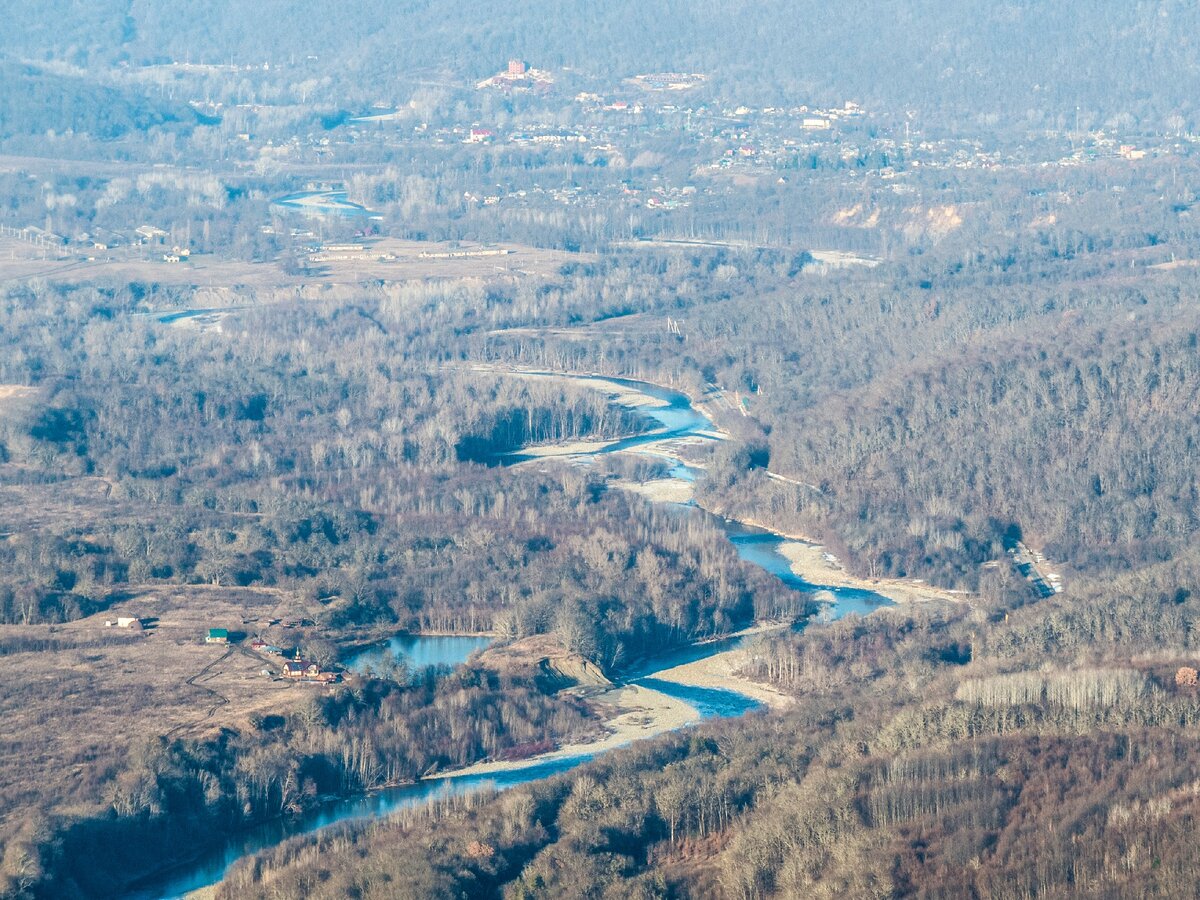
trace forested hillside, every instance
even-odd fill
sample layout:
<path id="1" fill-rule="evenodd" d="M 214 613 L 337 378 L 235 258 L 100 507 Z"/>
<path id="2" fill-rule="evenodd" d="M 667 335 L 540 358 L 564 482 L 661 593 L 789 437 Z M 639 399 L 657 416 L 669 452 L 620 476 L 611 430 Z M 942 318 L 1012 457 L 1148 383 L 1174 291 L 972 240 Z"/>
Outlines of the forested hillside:
<path id="1" fill-rule="evenodd" d="M 473 77 L 489 74 L 510 56 L 521 56 L 548 68 L 570 67 L 591 75 L 627 77 L 646 70 L 705 72 L 724 89 L 752 102 L 791 97 L 821 103 L 853 98 L 862 102 L 900 104 L 1034 128 L 1073 125 L 1077 106 L 1089 128 L 1124 115 L 1150 131 L 1179 128 L 1167 119 L 1195 115 L 1194 84 L 1200 59 L 1190 37 L 1200 26 L 1194 5 L 1180 0 L 1139 3 L 1101 2 L 1081 15 L 1077 5 L 1065 2 L 1001 4 L 931 0 L 901 5 L 881 2 L 833 6 L 811 3 L 716 0 L 646 5 L 626 0 L 581 10 L 543 2 L 517 6 L 490 1 L 456 9 L 450 16 L 437 4 L 409 4 L 399 16 L 393 4 L 363 2 L 334 17 L 323 4 L 280 0 L 213 5 L 200 2 L 171 5 L 105 0 L 82 9 L 72 3 L 22 3 L 14 8 L 0 50 L 31 59 L 63 57 L 77 64 L 178 60 L 294 67 L 298 81 L 318 73 L 372 81 L 376 93 L 408 72 L 462 65 Z"/>
<path id="2" fill-rule="evenodd" d="M 802 532 L 839 535 L 848 550 L 874 572 L 920 572 L 973 584 L 975 566 L 995 556 L 1003 537 L 1019 538 L 1022 531 L 1056 558 L 1071 560 L 1083 568 L 1125 568 L 1167 557 L 1189 544 L 1196 530 L 1191 462 L 1197 370 L 1195 315 L 1173 285 L 1148 283 L 1133 293 L 1118 289 L 1099 310 L 1094 295 L 1047 299 L 1042 309 L 1005 306 L 1015 295 L 1036 296 L 1039 288 L 1012 287 L 982 291 L 992 328 L 958 319 L 968 300 L 944 291 L 914 308 L 920 298 L 883 300 L 873 323 L 855 331 L 878 336 L 869 356 L 855 359 L 853 344 L 829 330 L 862 301 L 847 300 L 842 312 L 801 317 L 792 297 L 761 306 L 751 323 L 730 325 L 749 334 L 772 320 L 778 344 L 755 343 L 756 360 L 743 377 L 756 379 L 759 394 L 749 406 L 771 431 L 767 441 L 772 469 L 800 477 L 813 488 L 788 488 L 751 473 L 716 489 L 737 509 L 738 496 L 773 494 L 779 522 Z M 826 334 L 827 342 L 819 353 L 789 360 L 786 349 L 812 328 Z M 832 384 L 823 396 L 790 384 Z"/>
<path id="3" fill-rule="evenodd" d="M 796 709 L 782 717 L 752 717 L 609 757 L 579 775 L 469 804 L 418 812 L 384 827 L 299 839 L 238 870 L 223 887 L 221 897 L 263 897 L 300 890 L 319 896 L 410 897 L 464 893 L 481 897 L 979 897 L 1178 896 L 1189 894 L 1197 872 L 1189 837 L 1196 826 L 1196 730 L 1200 709 L 1195 687 L 1176 683 L 1176 666 L 1197 652 L 1196 565 L 1194 559 L 1134 578 L 1088 584 L 1068 599 L 1016 610 L 902 610 L 825 626 L 763 644 L 752 673 L 795 694 Z M 366 867 L 338 864 L 363 857 Z"/>
<path id="4" fill-rule="evenodd" d="M 689 308 L 684 334 L 653 332 L 619 348 L 597 341 L 499 333 L 487 337 L 488 351 L 528 363 L 586 370 L 601 366 L 680 379 L 699 394 L 715 383 L 739 394 L 745 415 L 728 419 L 746 445 L 722 449 L 700 489 L 704 502 L 726 513 L 829 542 L 864 575 L 916 576 L 975 591 L 984 565 L 1024 538 L 1065 564 L 1087 571 L 1120 571 L 1172 557 L 1190 545 L 1196 535 L 1194 453 L 1198 372 L 1193 269 L 1165 270 L 1135 282 L 1119 272 L 1096 271 L 1090 256 L 1068 261 L 1041 247 L 1036 258 L 999 271 L 988 258 L 955 263 L 937 255 L 954 272 L 933 276 L 939 262 L 926 258 L 919 268 L 845 277 L 834 283 L 787 277 L 770 253 L 709 257 L 688 271 L 675 264 L 663 281 L 684 283 L 724 264 L 738 273 L 724 282 L 728 295 Z"/>
<path id="5" fill-rule="evenodd" d="M 36 67 L 0 61 L 0 79 L 6 88 L 0 95 L 0 139 L 43 135 L 47 132 L 73 132 L 84 138 L 110 140 L 126 136 L 132 132 L 143 133 L 168 124 L 182 131 L 194 126 L 199 118 L 194 111 L 185 105 L 143 95 L 127 89 L 116 89 L 98 83 L 82 74 L 64 75 L 47 72 Z"/>

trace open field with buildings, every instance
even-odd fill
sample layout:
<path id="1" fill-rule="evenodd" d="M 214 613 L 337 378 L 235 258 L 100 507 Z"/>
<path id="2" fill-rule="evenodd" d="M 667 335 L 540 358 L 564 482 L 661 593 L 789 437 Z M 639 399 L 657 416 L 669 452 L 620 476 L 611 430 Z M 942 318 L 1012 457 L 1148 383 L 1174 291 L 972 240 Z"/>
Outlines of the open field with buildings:
<path id="1" fill-rule="evenodd" d="M 0 712 L 6 724 L 0 748 L 0 797 L 4 798 L 0 828 L 14 827 L 31 807 L 82 812 L 76 805 L 94 802 L 88 791 L 115 764 L 160 737 L 205 737 L 226 728 L 251 728 L 251 718 L 287 712 L 323 687 L 291 683 L 261 674 L 265 668 L 278 675 L 281 664 L 236 644 L 205 644 L 208 628 L 225 627 L 233 635 L 254 633 L 267 622 L 296 614 L 303 606 L 282 592 L 262 589 L 157 586 L 151 590 L 130 589 L 106 611 L 62 625 L 0 625 L 0 678 L 7 687 L 0 698 Z M 145 628 L 106 627 L 105 622 L 126 616 L 138 618 Z"/>

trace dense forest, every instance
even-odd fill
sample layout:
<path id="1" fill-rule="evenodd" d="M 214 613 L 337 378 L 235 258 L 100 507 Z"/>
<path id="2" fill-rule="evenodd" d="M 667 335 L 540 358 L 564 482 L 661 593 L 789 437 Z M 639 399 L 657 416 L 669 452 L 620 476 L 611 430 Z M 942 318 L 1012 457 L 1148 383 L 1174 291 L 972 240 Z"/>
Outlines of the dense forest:
<path id="1" fill-rule="evenodd" d="M 477 460 L 530 443 L 637 433 L 647 424 L 591 391 L 443 368 L 444 340 L 421 332 L 455 314 L 456 287 L 446 297 L 396 297 L 316 309 L 266 307 L 245 322 L 242 340 L 163 329 L 149 317 L 130 317 L 129 302 L 93 289 L 44 292 L 36 310 L 20 292 L 9 295 L 0 381 L 40 383 L 40 397 L 0 419 L 8 484 L 46 491 L 65 474 L 101 479 L 134 509 L 153 507 L 157 515 L 24 534 L 20 520 L 3 523 L 17 537 L 0 547 L 6 568 L 21 575 L 0 589 L 0 613 L 7 622 L 63 621 L 102 609 L 105 597 L 125 586 L 158 582 L 285 586 L 322 598 L 325 623 L 339 627 L 385 622 L 412 629 L 495 631 L 514 636 L 569 631 L 573 648 L 608 669 L 657 647 L 722 634 L 771 610 L 802 610 L 804 600 L 741 563 L 712 525 L 660 513 L 606 487 L 594 474 L 502 477 Z M 43 328 L 47 303 L 62 309 L 52 332 Z"/>
<path id="2" fill-rule="evenodd" d="M 1007 533 L 1030 536 L 1054 558 L 1070 560 L 1081 568 L 1123 568 L 1165 558 L 1185 547 L 1194 535 L 1195 484 L 1187 461 L 1196 436 L 1190 433 L 1196 372 L 1196 323 L 1171 286 L 1165 293 L 1151 288 L 1122 298 L 1114 310 L 1075 313 L 1070 307 L 1038 316 L 1048 327 L 1035 336 L 982 336 L 939 352 L 936 362 L 904 363 L 861 386 L 852 384 L 812 403 L 771 389 L 775 375 L 765 376 L 759 408 L 770 427 L 771 465 L 779 471 L 800 474 L 813 488 L 773 486 L 751 473 L 720 488 L 737 509 L 739 492 L 770 492 L 778 521 L 805 533 L 836 533 L 865 568 L 882 573 L 921 573 L 970 585 Z"/>
<path id="3" fill-rule="evenodd" d="M 3 612 L 12 624 L 61 623 L 101 610 L 131 588 L 190 584 L 281 587 L 319 603 L 318 625 L 340 635 L 381 628 L 547 634 L 612 674 L 655 649 L 806 611 L 808 601 L 743 562 L 707 519 L 669 514 L 607 486 L 605 471 L 494 469 L 492 457 L 526 443 L 644 432 L 649 423 L 590 390 L 472 370 L 474 362 L 651 377 L 700 395 L 717 384 L 745 399 L 721 420 L 734 438 L 704 455 L 703 505 L 820 536 L 866 574 L 917 574 L 977 592 L 976 606 L 882 613 L 764 642 L 747 674 L 797 696 L 794 712 L 706 730 L 594 764 L 629 769 L 620 803 L 600 789 L 583 814 L 563 798 L 618 777 L 594 773 L 530 790 L 529 819 L 513 823 L 510 798 L 373 832 L 299 840 L 233 877 L 235 895 L 294 877 L 314 891 L 392 894 L 411 878 L 413 897 L 433 889 L 557 896 L 642 885 L 648 896 L 858 891 L 989 894 L 1015 872 L 1029 872 L 1029 845 L 997 836 L 1048 813 L 1014 791 L 1061 760 L 1097 759 L 1095 779 L 1122 785 L 1120 816 L 1080 810 L 1075 835 L 1098 827 L 1093 846 L 1136 839 L 1119 829 L 1158 794 L 1182 788 L 1187 752 L 1143 783 L 1126 775 L 1128 741 L 1160 754 L 1161 728 L 1193 729 L 1199 707 L 1171 679 L 1194 645 L 1189 468 L 1195 350 L 1185 271 L 1132 287 L 1084 293 L 975 260 L 937 289 L 933 316 L 927 287 L 899 291 L 910 272 L 821 280 L 801 275 L 777 252 L 627 255 L 560 269 L 535 298 L 514 285 L 376 286 L 314 302 L 266 296 L 215 331 L 169 327 L 142 313 L 175 308 L 173 291 L 29 283 L 6 292 L 2 382 L 21 386 L 0 417 L 6 503 Z M 121 785 L 147 782 L 132 769 L 103 762 L 80 798 L 104 797 L 109 813 L 77 821 L 41 817 L 12 852 L 11 884 L 74 885 L 89 895 L 121 876 L 99 869 L 88 883 L 53 846 L 109 847 L 183 809 L 173 793 L 266 751 L 300 761 L 293 787 L 300 798 L 358 790 L 595 726 L 571 702 L 477 671 L 469 688 L 447 680 L 368 689 L 351 717 L 332 699 L 322 736 L 293 724 L 165 745 L 161 792 L 119 802 Z M 487 853 L 430 855 L 430 870 L 389 871 L 384 843 L 364 850 L 382 869 L 377 887 L 327 861 L 310 877 L 310 841 L 444 842 L 457 814 Z M 1037 603 L 1001 561 L 1014 533 L 1096 577 L 1073 584 L 1070 597 Z M 210 830 L 288 809 L 278 777 L 244 804 L 230 800 L 251 789 L 219 779 L 187 818 Z M 92 480 L 123 506 L 122 516 L 33 525 L 27 499 Z M 468 719 L 490 737 L 444 745 L 438 691 L 479 692 Z M 1094 267 L 1094 257 L 1058 262 L 1041 250 L 1044 265 L 1066 278 Z M 500 693 L 520 707 L 495 730 L 484 713 Z M 1044 869 L 1029 893 L 1069 883 L 1062 869 Z M 1077 877 L 1115 884 L 1099 858 Z M 612 344 L 614 322 L 640 339 Z M 967 772 L 940 793 L 946 766 Z M 1164 868 L 1162 893 L 1187 871 Z M 911 758 L 912 771 L 887 768 L 894 758 Z M 1077 663 L 1044 669 L 1045 656 Z M 346 749 L 369 741 L 372 757 Z"/>

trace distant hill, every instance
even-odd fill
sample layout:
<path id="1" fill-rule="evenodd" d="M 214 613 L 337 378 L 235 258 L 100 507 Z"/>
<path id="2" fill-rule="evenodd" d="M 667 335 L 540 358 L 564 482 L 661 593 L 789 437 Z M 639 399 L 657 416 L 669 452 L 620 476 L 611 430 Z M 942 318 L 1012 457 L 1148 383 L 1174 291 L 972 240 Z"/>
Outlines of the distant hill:
<path id="1" fill-rule="evenodd" d="M 0 61 L 0 138 L 70 131 L 102 140 L 116 139 L 131 131 L 145 131 L 156 127 L 170 125 L 186 128 L 196 124 L 199 119 L 196 113 L 185 104 L 153 99 L 131 92 L 97 84 L 85 78 L 52 74 L 28 65 Z"/>
<path id="2" fill-rule="evenodd" d="M 361 0 L 336 7 L 314 0 L 183 0 L 168 5 L 144 0 L 96 0 L 88 5 L 59 0 L 13 0 L 0 41 L 0 50 L 25 59 L 65 58 L 79 64 L 190 58 L 194 61 L 314 65 L 326 73 L 360 80 L 393 78 L 419 70 L 450 68 L 471 76 L 491 73 L 511 55 L 551 68 L 572 67 L 607 77 L 657 70 L 701 71 L 713 76 L 722 94 L 751 102 L 855 99 L 879 105 L 944 111 L 1017 126 L 1073 125 L 1078 106 L 1081 124 L 1099 126 L 1114 116 L 1129 116 L 1151 131 L 1194 125 L 1200 77 L 1200 6 L 1185 0 L 1142 2 L 1034 0 L 866 0 L 860 3 L 828 3 L 815 0 L 613 0 L 599 5 L 534 0 L 518 4 L 489 0 L 473 3 Z"/>

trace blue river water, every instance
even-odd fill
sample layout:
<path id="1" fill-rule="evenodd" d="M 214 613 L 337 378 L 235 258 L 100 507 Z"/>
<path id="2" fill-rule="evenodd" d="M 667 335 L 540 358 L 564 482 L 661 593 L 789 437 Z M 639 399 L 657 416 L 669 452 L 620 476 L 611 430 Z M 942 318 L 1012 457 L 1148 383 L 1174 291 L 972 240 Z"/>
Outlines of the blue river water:
<path id="1" fill-rule="evenodd" d="M 806 581 L 795 574 L 780 548 L 790 539 L 770 531 L 707 513 L 725 533 L 742 559 L 760 567 L 795 589 L 833 597 L 829 617 L 836 618 L 852 613 L 864 615 L 883 606 L 891 605 L 892 601 L 870 590 L 824 585 Z M 714 440 L 714 423 L 694 408 L 689 398 L 681 392 L 650 383 L 614 377 L 579 376 L 584 380 L 600 384 L 609 383 L 636 390 L 665 403 L 662 407 L 640 407 L 640 411 L 659 423 L 660 428 L 615 442 L 590 455 L 597 456 L 634 449 L 662 441 L 681 438 Z M 689 482 L 695 482 L 701 471 L 670 457 L 661 457 L 669 463 L 667 477 Z M 514 455 L 513 460 L 524 460 L 532 457 Z"/>
<path id="2" fill-rule="evenodd" d="M 230 834 L 221 846 L 213 848 L 177 869 L 151 879 L 127 895 L 131 900 L 156 900 L 179 897 L 221 881 L 232 864 L 244 857 L 274 847 L 289 838 L 347 822 L 383 817 L 398 810 L 419 806 L 448 797 L 486 790 L 500 790 L 545 779 L 580 766 L 595 757 L 589 752 L 538 763 L 508 771 L 483 774 L 431 777 L 414 784 L 392 787 L 352 798 L 336 799 L 291 819 L 277 819 Z M 653 673 L 732 648 L 742 639 L 734 638 L 676 650 L 644 665 L 644 674 L 635 672 L 629 681 L 685 701 L 694 707 L 702 718 L 738 716 L 759 707 L 757 701 L 732 691 L 692 687 L 654 678 Z M 480 637 L 427 637 L 403 634 L 375 651 L 402 654 L 414 664 L 418 660 L 431 664 L 462 662 L 492 638 Z"/>
<path id="3" fill-rule="evenodd" d="M 388 788 L 360 797 L 334 800 L 297 818 L 272 821 L 228 836 L 226 842 L 187 864 L 147 882 L 128 896 L 141 900 L 176 897 L 219 882 L 232 864 L 244 857 L 270 848 L 291 837 L 350 821 L 370 819 L 447 797 L 485 790 L 499 790 L 552 777 L 593 759 L 591 753 L 530 764 L 512 771 L 474 775 L 432 777 L 415 784 Z M 734 691 L 690 686 L 655 677 L 656 673 L 736 647 L 744 639 L 735 637 L 677 649 L 642 663 L 625 674 L 625 680 L 679 699 L 694 707 L 702 719 L 740 716 L 759 707 L 758 702 Z M 849 613 L 864 614 L 892 602 L 870 591 L 811 584 L 796 576 L 779 549 L 787 539 L 775 533 L 712 515 L 743 559 L 773 574 L 790 587 L 806 591 L 828 591 L 832 598 L 825 614 L 833 619 Z M 440 664 L 459 665 L 492 641 L 489 637 L 397 635 L 384 644 L 361 651 L 346 661 L 355 672 L 382 668 L 401 658 L 413 669 Z M 666 439 L 687 437 L 712 440 L 713 423 L 694 408 L 685 394 L 655 385 L 626 379 L 594 377 L 596 381 L 616 383 L 664 401 L 665 406 L 641 409 L 661 425 L 655 431 L 617 441 L 592 455 L 628 450 Z M 670 459 L 670 477 L 694 482 L 699 471 Z M 520 455 L 508 456 L 507 465 L 524 459 Z"/>

